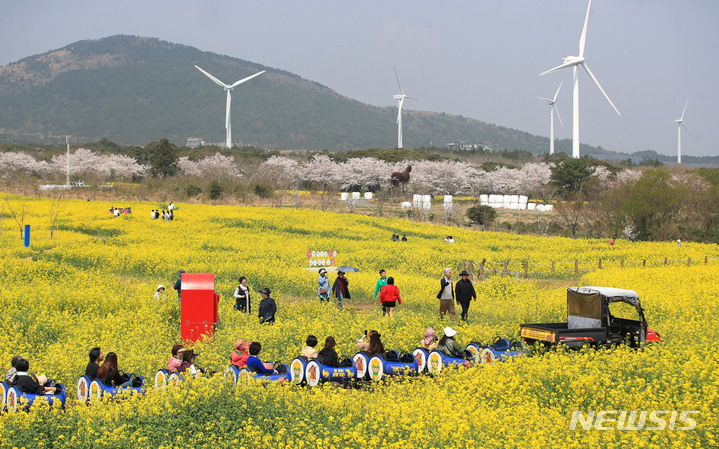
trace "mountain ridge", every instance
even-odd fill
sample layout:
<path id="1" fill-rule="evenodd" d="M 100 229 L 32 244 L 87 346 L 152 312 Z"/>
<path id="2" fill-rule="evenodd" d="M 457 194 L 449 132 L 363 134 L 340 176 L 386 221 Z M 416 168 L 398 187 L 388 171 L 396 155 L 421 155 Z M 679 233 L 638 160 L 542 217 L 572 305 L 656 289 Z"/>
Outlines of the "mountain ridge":
<path id="1" fill-rule="evenodd" d="M 283 70 L 150 37 L 118 35 L 105 38 L 79 41 L 39 55 L 30 56 L 0 68 L 0 140 L 6 142 L 64 142 L 65 135 L 71 135 L 74 141 L 90 141 L 106 138 L 124 145 L 142 145 L 166 136 L 175 144 L 184 145 L 188 137 L 200 137 L 209 142 L 224 142 L 225 93 L 194 68 L 195 63 L 223 81 L 235 81 L 263 69 L 268 72 L 233 90 L 233 139 L 235 144 L 282 149 L 338 150 L 392 147 L 396 139 L 396 107 L 376 107 L 344 96 L 323 85 Z M 412 148 L 464 141 L 497 149 L 523 149 L 537 154 L 547 151 L 549 139 L 522 131 L 456 115 L 404 109 L 403 116 L 405 147 Z M 555 143 L 557 151 L 570 152 L 571 143 L 567 139 Z M 583 145 L 583 153 L 601 153 L 602 149 Z"/>

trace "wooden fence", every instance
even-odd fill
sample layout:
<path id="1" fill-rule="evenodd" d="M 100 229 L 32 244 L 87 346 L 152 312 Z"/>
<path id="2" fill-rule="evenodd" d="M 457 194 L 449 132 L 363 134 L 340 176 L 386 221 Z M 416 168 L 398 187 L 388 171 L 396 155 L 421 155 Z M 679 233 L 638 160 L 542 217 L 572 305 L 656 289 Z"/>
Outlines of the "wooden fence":
<path id="1" fill-rule="evenodd" d="M 613 267 L 638 266 L 645 267 L 650 266 L 677 266 L 708 265 L 710 261 L 719 259 L 706 256 L 702 258 L 672 259 L 666 258 L 658 260 L 649 260 L 645 259 L 628 261 L 623 259 L 619 260 L 605 260 L 601 259 L 590 261 L 582 261 L 576 260 L 567 262 L 555 261 L 543 263 L 530 263 L 526 261 L 512 261 L 508 260 L 498 263 L 489 261 L 485 258 L 478 262 L 471 260 L 461 260 L 462 269 L 468 271 L 473 282 L 481 282 L 492 276 L 510 276 L 518 278 L 572 278 L 577 277 L 582 273 Z"/>

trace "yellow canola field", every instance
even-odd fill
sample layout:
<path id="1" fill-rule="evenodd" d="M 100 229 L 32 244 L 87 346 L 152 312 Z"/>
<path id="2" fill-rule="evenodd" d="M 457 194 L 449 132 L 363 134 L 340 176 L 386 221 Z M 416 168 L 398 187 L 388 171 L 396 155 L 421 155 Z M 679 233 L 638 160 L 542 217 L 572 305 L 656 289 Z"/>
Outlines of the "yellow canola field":
<path id="1" fill-rule="evenodd" d="M 151 378 L 168 360 L 170 346 L 179 341 L 179 308 L 172 287 L 178 270 L 215 273 L 222 321 L 213 338 L 198 346 L 198 365 L 222 372 L 237 338 L 263 342 L 262 359 L 288 362 L 299 352 L 308 334 L 336 336 L 339 354 L 353 355 L 356 341 L 365 329 L 379 329 L 387 349 L 411 350 L 418 344 L 425 328 L 456 327 L 461 345 L 473 341 L 491 342 L 496 336 L 516 337 L 520 323 L 562 321 L 566 318 L 566 286 L 573 284 L 628 288 L 639 292 L 651 328 L 659 332 L 664 342 L 641 352 L 622 347 L 611 351 L 552 352 L 499 364 L 451 371 L 436 378 L 422 377 L 349 390 L 327 386 L 312 390 L 287 386 L 233 388 L 217 376 L 209 380 L 199 379 L 178 388 L 91 407 L 68 406 L 65 411 L 43 409 L 0 417 L 0 447 L 577 447 L 716 447 L 719 357 L 715 345 L 719 319 L 719 249 L 716 245 L 618 242 L 612 251 L 604 241 L 486 233 L 406 221 L 318 211 L 179 204 L 173 222 L 152 221 L 148 213 L 162 204 L 60 201 L 59 233 L 48 239 L 49 213 L 58 204 L 50 200 L 7 196 L 0 223 L 0 358 L 7 367 L 13 354 L 28 356 L 32 368 L 66 384 L 72 398 L 75 382 L 84 369 L 91 346 L 118 353 L 121 369 Z M 439 321 L 436 296 L 443 267 L 451 267 L 457 279 L 462 259 L 543 263 L 553 260 L 702 260 L 688 267 L 684 264 L 593 270 L 575 281 L 496 277 L 477 285 L 478 300 L 471 305 L 469 323 Z M 677 430 L 684 422 L 658 430 L 593 430 L 570 429 L 573 411 L 696 411 L 694 430 Z M 336 265 L 353 265 L 362 271 L 348 274 L 352 296 L 344 313 L 316 300 L 317 272 L 308 270 L 307 250 L 336 250 Z M 275 326 L 260 326 L 256 317 L 235 313 L 231 296 L 240 275 L 248 276 L 251 289 L 270 288 L 280 307 Z M 404 299 L 393 321 L 383 317 L 372 296 L 380 267 L 394 277 Z M 24 249 L 18 225 L 9 213 L 23 211 L 25 224 L 31 224 L 31 247 Z M 107 214 L 108 207 L 131 205 L 134 213 L 114 219 Z M 151 298 L 159 282 L 169 288 L 164 301 Z M 390 242 L 392 233 L 406 234 L 409 242 Z M 442 241 L 450 233 L 456 244 Z"/>

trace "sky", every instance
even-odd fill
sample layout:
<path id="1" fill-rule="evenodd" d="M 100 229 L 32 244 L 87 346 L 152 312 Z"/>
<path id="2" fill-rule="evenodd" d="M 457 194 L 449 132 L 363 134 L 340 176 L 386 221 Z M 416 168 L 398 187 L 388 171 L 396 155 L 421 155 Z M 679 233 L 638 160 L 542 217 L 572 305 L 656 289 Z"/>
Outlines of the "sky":
<path id="1" fill-rule="evenodd" d="M 83 39 L 97 39 L 118 34 L 152 37 L 285 70 L 324 85 L 349 98 L 377 106 L 397 106 L 393 96 L 399 92 L 393 69 L 397 70 L 404 93 L 419 100 L 405 100 L 404 108 L 460 115 L 548 137 L 550 107 L 537 97 L 551 97 L 563 80 L 557 103 L 564 127 L 555 118 L 555 138 L 572 138 L 571 69 L 539 77 L 539 73 L 561 64 L 565 56 L 576 56 L 587 7 L 587 0 L 455 0 L 448 2 L 421 0 L 302 0 L 250 1 L 140 0 L 0 0 L 0 67 Z M 719 57 L 714 45 L 719 44 L 719 0 L 593 0 L 591 7 L 585 52 L 587 64 L 621 113 L 619 117 L 584 71 L 580 72 L 580 142 L 609 150 L 629 153 L 650 149 L 666 155 L 677 155 L 677 125 L 671 121 L 679 118 L 688 99 L 684 123 L 692 135 L 682 135 L 682 155 L 719 156 Z"/>

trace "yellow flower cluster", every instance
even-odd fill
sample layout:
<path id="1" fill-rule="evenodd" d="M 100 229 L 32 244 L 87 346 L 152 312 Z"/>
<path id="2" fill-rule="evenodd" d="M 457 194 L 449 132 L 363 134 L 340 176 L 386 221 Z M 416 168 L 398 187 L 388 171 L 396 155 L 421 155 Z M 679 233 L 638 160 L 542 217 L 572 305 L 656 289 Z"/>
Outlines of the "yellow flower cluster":
<path id="1" fill-rule="evenodd" d="M 13 354 L 28 357 L 32 369 L 67 385 L 69 399 L 66 411 L 42 409 L 0 418 L 0 447 L 413 447 L 717 447 L 719 396 L 719 359 L 715 339 L 719 326 L 718 249 L 717 245 L 617 242 L 613 250 L 603 241 L 485 233 L 400 220 L 302 210 L 179 204 L 173 221 L 151 220 L 149 212 L 164 204 L 61 201 L 58 233 L 48 238 L 52 200 L 7 196 L 0 226 L 0 360 L 8 365 Z M 552 351 L 497 364 L 450 370 L 437 377 L 397 378 L 356 389 L 253 384 L 236 388 L 219 376 L 187 382 L 175 387 L 87 407 L 74 406 L 74 384 L 84 371 L 90 347 L 117 352 L 121 370 L 144 376 L 148 383 L 168 359 L 171 345 L 180 342 L 178 305 L 172 287 L 178 270 L 215 273 L 221 321 L 214 336 L 196 345 L 198 366 L 223 372 L 237 338 L 263 342 L 262 359 L 289 363 L 300 351 L 308 334 L 336 337 L 338 353 L 351 356 L 364 330 L 379 329 L 386 348 L 410 351 L 418 345 L 427 326 L 439 331 L 449 324 L 458 330 L 458 342 L 492 342 L 497 336 L 516 337 L 520 323 L 563 321 L 566 317 L 566 287 L 573 284 L 627 288 L 638 291 L 651 328 L 660 333 L 663 343 L 638 351 L 623 347 L 614 350 Z M 478 298 L 471 306 L 468 323 L 440 321 L 436 296 L 443 267 L 452 267 L 456 278 L 463 259 L 543 263 L 553 260 L 661 260 L 665 258 L 703 260 L 691 266 L 628 266 L 593 270 L 576 280 L 527 280 L 498 276 L 476 286 Z M 570 429 L 573 412 L 604 411 L 695 411 L 696 428 L 628 431 L 609 425 L 609 430 Z M 361 272 L 348 274 L 352 296 L 343 312 L 317 300 L 317 271 L 308 270 L 307 250 L 336 250 L 335 264 L 357 266 Z M 277 323 L 272 326 L 259 325 L 257 317 L 235 312 L 231 295 L 240 275 L 246 276 L 253 292 L 267 286 L 278 303 Z M 394 277 L 403 299 L 394 319 L 383 318 L 378 302 L 372 299 L 380 267 Z M 22 224 L 31 224 L 31 246 L 25 249 L 11 211 L 24 213 Z M 110 206 L 129 206 L 134 213 L 114 218 L 106 213 Z M 167 286 L 167 298 L 158 301 L 152 297 L 158 283 Z M 409 242 L 390 242 L 392 233 L 406 233 Z M 442 239 L 451 233 L 457 243 L 447 245 Z M 254 312 L 260 295 L 253 295 Z"/>

